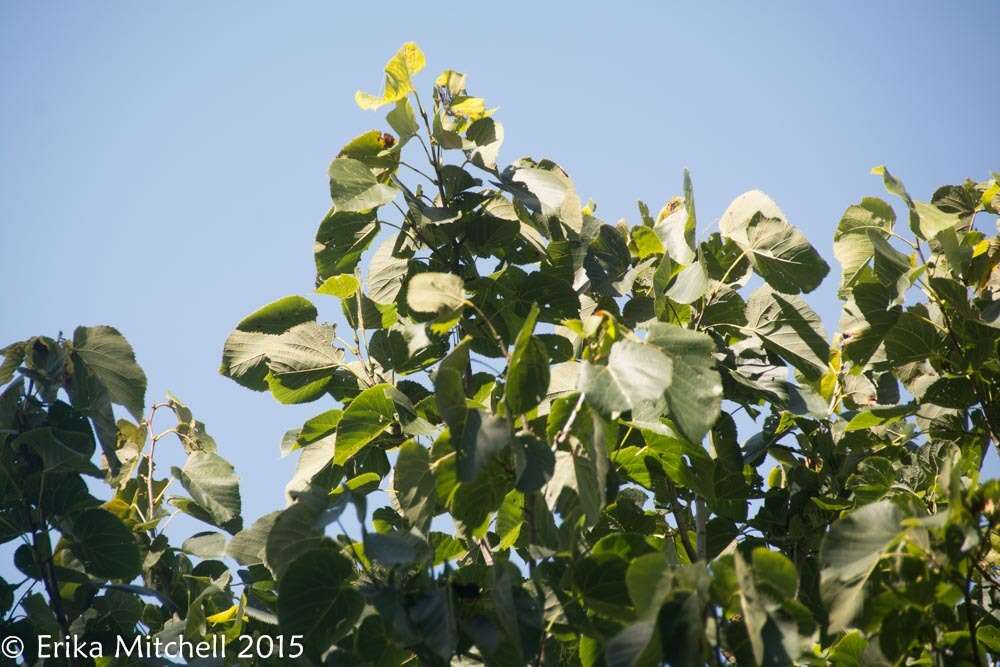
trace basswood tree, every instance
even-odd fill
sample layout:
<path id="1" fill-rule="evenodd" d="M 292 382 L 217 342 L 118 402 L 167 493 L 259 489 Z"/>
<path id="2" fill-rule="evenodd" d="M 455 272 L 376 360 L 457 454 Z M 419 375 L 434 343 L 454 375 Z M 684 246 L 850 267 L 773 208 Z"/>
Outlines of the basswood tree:
<path id="1" fill-rule="evenodd" d="M 167 399 L 189 462 L 173 474 L 190 496 L 166 499 L 154 465 L 152 419 L 113 422 L 112 401 L 141 418 L 145 381 L 122 337 L 109 328 L 79 329 L 72 342 L 38 338 L 5 349 L 2 402 L 4 539 L 24 538 L 14 564 L 47 592 L 13 600 L 25 584 L 4 586 L 5 632 L 73 632 L 104 639 L 115 633 L 225 637 L 234 647 L 250 636 L 259 664 L 448 665 L 990 664 L 1000 656 L 999 484 L 979 477 L 1000 432 L 1000 240 L 983 232 L 1000 210 L 998 178 L 941 187 L 926 202 L 914 200 L 886 168 L 876 168 L 909 224 L 897 225 L 895 208 L 873 196 L 847 208 L 834 234 L 844 315 L 831 338 L 805 299 L 829 274 L 828 264 L 771 199 L 757 190 L 738 196 L 720 217 L 717 232 L 699 233 L 691 180 L 655 215 L 640 201 L 638 224 L 604 224 L 555 162 L 525 158 L 499 167 L 503 128 L 458 71 L 443 71 L 423 100 L 412 81 L 426 63 L 416 44 L 406 44 L 387 62 L 382 93 L 355 95 L 362 109 L 388 108 L 387 127 L 349 140 L 329 167 L 332 204 L 315 238 L 316 293 L 339 301 L 348 333 L 322 322 L 313 301 L 298 295 L 279 299 L 244 318 L 225 342 L 221 373 L 284 403 L 321 402 L 320 413 L 284 437 L 281 452 L 299 458 L 284 507 L 242 528 L 235 475 L 185 406 Z M 216 527 L 172 549 L 160 532 L 165 502 Z M 116 494 L 99 507 L 78 476 L 103 475 Z M 103 472 L 92 466 L 93 429 L 106 454 Z"/>

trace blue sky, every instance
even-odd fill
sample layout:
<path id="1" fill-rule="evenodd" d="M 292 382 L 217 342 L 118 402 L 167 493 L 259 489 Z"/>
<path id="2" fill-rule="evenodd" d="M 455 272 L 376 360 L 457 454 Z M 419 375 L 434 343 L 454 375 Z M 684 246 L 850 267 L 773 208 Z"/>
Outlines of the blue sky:
<path id="1" fill-rule="evenodd" d="M 656 207 L 679 192 L 683 167 L 692 173 L 703 235 L 735 196 L 753 187 L 765 190 L 832 262 L 832 232 L 844 208 L 866 195 L 884 193 L 869 168 L 885 162 L 923 200 L 940 184 L 983 178 L 1000 166 L 1000 88 L 995 84 L 1000 6 L 997 2 L 774 4 L 573 3 L 444 4 L 183 2 L 137 3 L 0 3 L 0 296 L 0 343 L 73 329 L 76 324 L 114 324 L 129 338 L 150 378 L 150 401 L 171 390 L 192 406 L 242 475 L 245 514 L 250 520 L 283 504 L 282 491 L 294 462 L 278 458 L 281 434 L 330 405 L 280 406 L 217 375 L 223 340 L 237 321 L 260 305 L 287 294 L 308 294 L 313 283 L 312 238 L 329 202 L 325 166 L 343 143 L 363 130 L 385 126 L 381 113 L 362 112 L 352 103 L 355 89 L 378 90 L 382 64 L 403 41 L 416 40 L 429 57 L 423 87 L 444 67 L 469 73 L 469 89 L 496 107 L 507 132 L 501 163 L 526 155 L 553 158 L 568 170 L 583 197 L 597 200 L 602 218 L 636 220 L 637 197 Z M 833 330 L 839 309 L 834 277 L 808 298 Z M 339 321 L 336 301 L 316 296 L 324 318 Z M 163 464 L 181 459 L 167 451 Z"/>

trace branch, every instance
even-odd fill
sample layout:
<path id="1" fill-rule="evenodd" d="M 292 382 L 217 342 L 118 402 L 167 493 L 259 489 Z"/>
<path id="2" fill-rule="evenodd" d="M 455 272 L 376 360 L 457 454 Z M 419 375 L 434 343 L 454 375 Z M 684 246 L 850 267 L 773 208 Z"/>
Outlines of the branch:
<path id="1" fill-rule="evenodd" d="M 53 563 L 47 520 L 43 509 L 39 507 L 41 526 L 37 526 L 29 517 L 32 534 L 32 541 L 36 558 L 42 569 L 42 579 L 52 607 L 62 632 L 64 638 L 70 636 L 69 625 L 62 603 L 57 577 Z M 43 551 L 40 541 L 40 535 L 44 535 L 47 548 Z M 76 659 L 71 659 L 71 664 L 77 664 Z"/>
<path id="2" fill-rule="evenodd" d="M 692 544 L 688 533 L 687 522 L 681 510 L 675 488 L 672 481 L 668 477 L 664 476 L 669 496 L 670 506 L 675 518 L 683 547 L 691 562 L 695 562 L 699 559 L 697 552 Z"/>
<path id="3" fill-rule="evenodd" d="M 972 576 L 974 571 L 971 567 L 965 581 L 965 585 L 963 589 L 966 611 L 966 618 L 972 654 L 973 663 L 979 667 L 984 667 L 980 653 L 978 640 L 976 623 L 972 613 L 972 599 L 971 592 Z"/>

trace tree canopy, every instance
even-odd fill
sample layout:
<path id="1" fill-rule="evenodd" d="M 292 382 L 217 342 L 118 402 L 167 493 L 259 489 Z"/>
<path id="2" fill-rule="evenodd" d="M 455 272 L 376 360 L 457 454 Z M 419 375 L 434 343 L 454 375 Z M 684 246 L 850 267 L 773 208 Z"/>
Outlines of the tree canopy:
<path id="1" fill-rule="evenodd" d="M 639 201 L 636 224 L 603 222 L 560 165 L 545 158 L 498 162 L 505 131 L 487 101 L 468 92 L 466 75 L 445 69 L 422 99 L 415 84 L 426 57 L 409 42 L 386 63 L 382 90 L 354 96 L 364 110 L 387 109 L 386 126 L 348 140 L 329 166 L 331 205 L 315 233 L 313 295 L 280 297 L 240 320 L 222 347 L 221 374 L 282 403 L 317 403 L 317 415 L 285 434 L 280 451 L 299 460 L 282 509 L 245 523 L 237 473 L 202 424 L 176 396 L 147 404 L 145 376 L 125 338 L 111 326 L 78 327 L 71 339 L 40 336 L 6 346 L 0 373 L 0 537 L 12 543 L 21 583 L 0 581 L 3 635 L 23 638 L 28 663 L 40 662 L 33 636 L 75 636 L 112 647 L 117 636 L 221 637 L 233 662 L 249 637 L 253 664 L 578 666 L 991 664 L 1000 658 L 1000 482 L 983 479 L 984 460 L 1000 442 L 1000 241 L 995 231 L 1000 177 L 939 187 L 927 201 L 916 200 L 886 167 L 874 168 L 897 207 L 873 195 L 847 207 L 833 235 L 843 316 L 831 337 L 804 297 L 827 279 L 832 267 L 770 197 L 757 190 L 738 195 L 714 226 L 699 222 L 690 175 L 658 211 Z M 204 521 L 206 530 L 172 546 L 163 530 L 173 511 Z M 188 456 L 182 468 L 156 468 L 155 447 L 162 438 L 178 439 Z M 320 307 L 340 306 L 346 328 L 320 321 Z M 344 513 L 355 515 L 359 529 L 345 528 Z"/>

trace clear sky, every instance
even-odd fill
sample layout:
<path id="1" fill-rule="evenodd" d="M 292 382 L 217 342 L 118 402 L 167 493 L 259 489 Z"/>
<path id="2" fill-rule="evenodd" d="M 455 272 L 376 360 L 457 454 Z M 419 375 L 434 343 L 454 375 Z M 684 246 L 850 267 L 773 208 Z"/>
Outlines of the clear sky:
<path id="1" fill-rule="evenodd" d="M 36 334 L 70 333 L 76 324 L 114 324 L 130 339 L 150 379 L 150 400 L 171 390 L 191 406 L 241 474 L 247 521 L 278 507 L 294 461 L 279 459 L 280 435 L 330 404 L 287 407 L 238 386 L 217 373 L 223 341 L 235 323 L 258 306 L 290 293 L 309 294 L 313 281 L 312 237 L 329 204 L 325 168 L 342 143 L 364 130 L 384 126 L 382 113 L 361 112 L 352 101 L 355 89 L 378 90 L 383 63 L 403 41 L 416 40 L 428 55 L 428 69 L 419 79 L 425 90 L 437 72 L 448 67 L 469 73 L 469 89 L 496 107 L 507 132 L 501 163 L 526 155 L 553 158 L 568 170 L 583 198 L 594 198 L 604 220 L 635 219 L 637 197 L 657 206 L 680 191 L 682 168 L 692 170 L 702 236 L 736 195 L 755 187 L 768 192 L 832 263 L 832 232 L 845 208 L 867 194 L 887 196 L 869 168 L 886 163 L 917 198 L 928 199 L 935 186 L 1000 170 L 1000 84 L 1000 6 L 999 2 L 763 3 L 483 3 L 237 2 L 35 2 L 6 0 L 0 11 L 0 345 Z M 835 267 L 825 286 L 808 297 L 832 330 L 838 316 Z M 340 321 L 336 300 L 318 296 L 323 318 Z M 196 524 L 180 522 L 178 530 L 189 534 Z M 163 464 L 177 462 L 180 455 L 165 453 Z"/>

